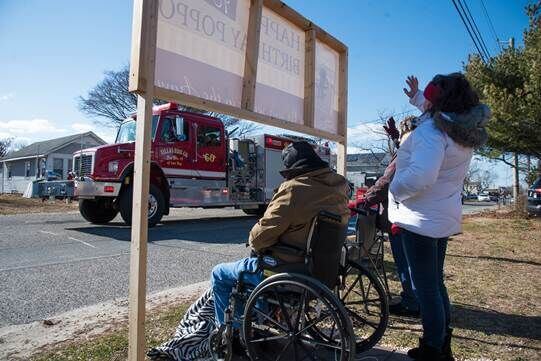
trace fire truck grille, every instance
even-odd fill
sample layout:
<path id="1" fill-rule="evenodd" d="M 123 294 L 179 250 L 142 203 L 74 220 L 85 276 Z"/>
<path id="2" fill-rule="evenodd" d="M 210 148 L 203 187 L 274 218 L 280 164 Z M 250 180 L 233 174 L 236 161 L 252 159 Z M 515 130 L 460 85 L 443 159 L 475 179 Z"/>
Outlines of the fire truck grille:
<path id="1" fill-rule="evenodd" d="M 81 156 L 79 156 L 75 157 L 74 162 L 74 172 L 80 176 L 90 176 L 92 172 L 92 156 L 90 155 L 82 155 L 82 164 L 80 164 L 81 160 Z"/>

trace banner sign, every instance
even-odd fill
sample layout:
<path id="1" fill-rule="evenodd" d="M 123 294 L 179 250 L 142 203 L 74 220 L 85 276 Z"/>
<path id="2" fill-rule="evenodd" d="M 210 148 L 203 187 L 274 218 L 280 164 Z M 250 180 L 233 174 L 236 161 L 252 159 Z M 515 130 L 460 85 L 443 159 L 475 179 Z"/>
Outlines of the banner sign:
<path id="1" fill-rule="evenodd" d="M 156 53 L 155 86 L 237 107 L 241 104 L 249 8 L 250 0 L 208 1 L 194 0 L 162 0 L 159 2 Z"/>
<path id="2" fill-rule="evenodd" d="M 345 138 L 346 120 L 346 109 L 340 109 L 340 96 L 347 96 L 346 84 L 340 84 L 340 73 L 348 70 L 340 65 L 347 53 L 345 46 L 280 1 L 272 0 L 157 0 L 154 83 L 157 97 L 166 92 L 168 98 L 173 98 L 181 103 L 198 107 L 208 106 L 212 110 L 250 120 L 291 129 L 340 141 Z M 316 37 L 306 35 L 315 29 Z"/>
<path id="3" fill-rule="evenodd" d="M 256 112 L 298 124 L 304 124 L 303 112 L 304 100 L 305 35 L 303 31 L 290 22 L 268 9 L 263 7 L 261 25 L 259 55 L 257 69 L 257 79 L 255 95 L 255 108 Z"/>

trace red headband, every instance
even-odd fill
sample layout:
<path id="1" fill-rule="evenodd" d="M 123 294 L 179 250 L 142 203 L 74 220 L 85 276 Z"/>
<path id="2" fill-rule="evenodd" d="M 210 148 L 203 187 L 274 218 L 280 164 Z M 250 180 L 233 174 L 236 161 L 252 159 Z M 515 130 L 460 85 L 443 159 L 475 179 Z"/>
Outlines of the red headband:
<path id="1" fill-rule="evenodd" d="M 433 103 L 438 99 L 441 94 L 441 88 L 437 85 L 432 82 L 430 82 L 426 87 L 423 93 L 424 97 L 432 103 Z"/>

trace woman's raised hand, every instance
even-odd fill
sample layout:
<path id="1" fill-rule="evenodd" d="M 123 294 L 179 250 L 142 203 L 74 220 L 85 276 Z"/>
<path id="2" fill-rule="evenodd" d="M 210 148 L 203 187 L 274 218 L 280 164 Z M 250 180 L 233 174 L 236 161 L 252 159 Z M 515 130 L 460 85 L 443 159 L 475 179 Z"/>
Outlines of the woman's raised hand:
<path id="1" fill-rule="evenodd" d="M 418 79 L 414 76 L 407 76 L 406 81 L 406 82 L 409 87 L 409 91 L 407 88 L 403 88 L 404 93 L 410 98 L 414 97 L 417 92 L 418 92 L 419 88 L 418 83 L 419 85 Z"/>

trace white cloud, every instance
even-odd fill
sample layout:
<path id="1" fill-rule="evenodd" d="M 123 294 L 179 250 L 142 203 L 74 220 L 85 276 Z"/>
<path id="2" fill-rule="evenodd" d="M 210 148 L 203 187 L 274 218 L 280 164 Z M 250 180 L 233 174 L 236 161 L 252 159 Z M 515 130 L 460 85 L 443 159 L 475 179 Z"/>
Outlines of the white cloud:
<path id="1" fill-rule="evenodd" d="M 15 93 L 14 92 L 10 92 L 5 94 L 0 94 L 0 101 L 7 101 L 14 98 L 15 97 Z"/>
<path id="2" fill-rule="evenodd" d="M 365 152 L 370 149 L 380 148 L 386 144 L 386 140 L 387 138 L 380 123 L 376 122 L 371 122 L 367 123 L 364 123 L 348 128 L 348 153 L 355 153 L 364 151 Z"/>
<path id="3" fill-rule="evenodd" d="M 28 120 L 11 120 L 0 122 L 0 131 L 11 134 L 12 136 L 16 136 L 22 134 L 62 133 L 63 133 L 67 130 L 61 128 L 57 128 L 52 122 L 47 119 L 35 118 Z"/>
<path id="4" fill-rule="evenodd" d="M 91 131 L 107 142 L 110 143 L 114 142 L 116 135 L 116 130 L 112 128 L 103 127 L 99 127 L 94 124 L 88 123 L 83 123 L 80 122 L 72 124 L 71 128 L 75 131 L 81 133 Z"/>
<path id="5" fill-rule="evenodd" d="M 84 132 L 93 131 L 95 130 L 95 126 L 92 125 L 87 123 L 75 123 L 73 124 L 72 125 L 72 129 L 73 129 L 78 132 Z"/>

